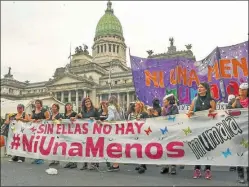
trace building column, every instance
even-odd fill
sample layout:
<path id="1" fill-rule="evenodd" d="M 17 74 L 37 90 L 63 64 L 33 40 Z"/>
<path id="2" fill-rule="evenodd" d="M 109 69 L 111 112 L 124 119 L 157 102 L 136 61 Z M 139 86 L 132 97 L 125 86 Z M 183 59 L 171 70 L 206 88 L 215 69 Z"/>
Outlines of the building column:
<path id="1" fill-rule="evenodd" d="M 86 90 L 84 90 L 83 93 L 83 98 L 86 98 Z"/>
<path id="2" fill-rule="evenodd" d="M 71 90 L 69 90 L 68 93 L 68 102 L 71 102 Z"/>
<path id="3" fill-rule="evenodd" d="M 129 107 L 130 100 L 129 96 L 129 92 L 127 92 L 127 110 Z"/>
<path id="4" fill-rule="evenodd" d="M 64 103 L 64 92 L 62 90 L 61 95 L 61 102 Z"/>
<path id="5" fill-rule="evenodd" d="M 103 95 L 99 94 L 99 102 L 102 102 L 102 96 Z"/>
<path id="6" fill-rule="evenodd" d="M 118 98 L 117 96 L 119 106 L 120 104 L 120 93 L 117 93 Z"/>
<path id="7" fill-rule="evenodd" d="M 98 101 L 95 100 L 98 100 L 96 96 L 96 90 L 94 87 L 91 91 L 91 98 L 93 102 L 93 104 L 95 107 L 99 104 Z"/>
<path id="8" fill-rule="evenodd" d="M 54 92 L 54 97 L 57 101 L 57 92 Z"/>
<path id="9" fill-rule="evenodd" d="M 76 90 L 76 112 L 79 113 L 78 108 L 79 107 L 78 102 L 79 102 L 78 99 L 79 95 L 78 94 L 78 90 Z"/>

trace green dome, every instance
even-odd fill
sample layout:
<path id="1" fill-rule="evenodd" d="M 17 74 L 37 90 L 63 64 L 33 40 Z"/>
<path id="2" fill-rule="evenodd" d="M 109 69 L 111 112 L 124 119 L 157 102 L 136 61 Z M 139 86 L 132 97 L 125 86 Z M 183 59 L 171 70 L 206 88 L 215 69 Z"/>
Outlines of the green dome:
<path id="1" fill-rule="evenodd" d="M 111 3 L 109 0 L 107 4 L 107 9 L 104 14 L 99 21 L 96 28 L 95 37 L 110 35 L 116 35 L 122 37 L 123 37 L 123 32 L 121 24 L 118 18 L 114 15 L 113 10 L 112 8 L 111 10 Z"/>

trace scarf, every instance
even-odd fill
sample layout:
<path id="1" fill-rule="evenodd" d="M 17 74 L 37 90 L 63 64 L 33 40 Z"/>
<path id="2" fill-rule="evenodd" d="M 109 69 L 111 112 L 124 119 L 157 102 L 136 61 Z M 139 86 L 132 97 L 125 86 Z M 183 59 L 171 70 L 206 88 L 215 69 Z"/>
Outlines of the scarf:
<path id="1" fill-rule="evenodd" d="M 242 100 L 240 100 L 240 104 L 244 107 L 242 108 L 248 108 L 248 104 L 249 100 L 248 102 L 248 96 L 246 99 Z"/>

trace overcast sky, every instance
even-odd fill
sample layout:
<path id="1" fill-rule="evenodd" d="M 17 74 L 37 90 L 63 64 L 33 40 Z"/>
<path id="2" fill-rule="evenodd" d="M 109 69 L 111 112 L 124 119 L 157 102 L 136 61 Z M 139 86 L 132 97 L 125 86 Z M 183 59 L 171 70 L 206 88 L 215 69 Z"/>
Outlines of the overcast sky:
<path id="1" fill-rule="evenodd" d="M 99 20 L 104 13 L 107 1 L 98 1 L 92 2 L 84 1 L 70 2 L 62 1 L 52 2 L 46 1 L 16 2 L 12 1 L 6 2 L 1 2 L 1 75 L 6 74 L 10 65 L 15 79 L 23 81 L 28 80 L 32 82 L 39 81 L 45 81 L 52 77 L 56 68 L 65 66 L 69 62 L 67 57 L 69 56 L 70 42 L 72 42 L 72 53 L 77 45 L 87 44 L 91 48 L 97 24 Z M 192 44 L 192 48 L 197 60 L 204 58 L 217 46 L 221 47 L 238 43 L 248 40 L 248 1 L 240 2 L 236 1 L 232 2 L 216 2 L 218 1 L 197 2 L 139 1 L 112 1 L 115 15 L 118 17 L 122 25 L 126 44 L 131 50 L 132 55 L 143 57 L 147 56 L 146 50 L 152 49 L 156 53 L 161 53 L 166 52 L 169 42 L 169 37 L 174 37 L 176 46 L 178 50 L 184 50 L 186 44 Z"/>

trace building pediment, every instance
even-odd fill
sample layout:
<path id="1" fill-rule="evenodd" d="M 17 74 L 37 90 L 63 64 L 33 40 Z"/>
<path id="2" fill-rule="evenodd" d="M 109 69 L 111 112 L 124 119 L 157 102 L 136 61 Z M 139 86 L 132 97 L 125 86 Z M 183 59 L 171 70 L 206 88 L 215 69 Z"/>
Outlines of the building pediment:
<path id="1" fill-rule="evenodd" d="M 92 80 L 88 80 L 86 77 L 75 75 L 69 73 L 65 73 L 65 74 L 55 78 L 55 79 L 50 80 L 47 85 L 50 86 L 62 85 L 67 84 L 76 84 L 81 83 L 94 84 Z"/>

